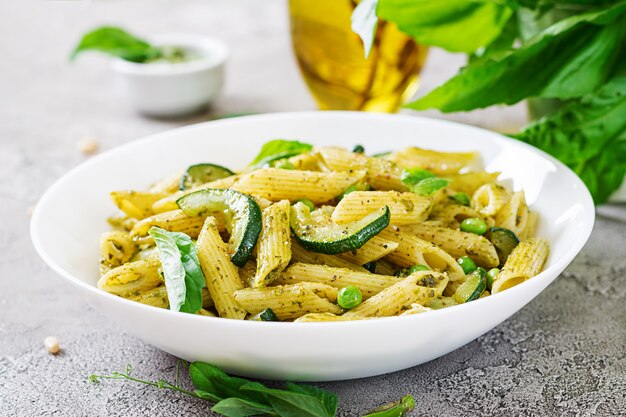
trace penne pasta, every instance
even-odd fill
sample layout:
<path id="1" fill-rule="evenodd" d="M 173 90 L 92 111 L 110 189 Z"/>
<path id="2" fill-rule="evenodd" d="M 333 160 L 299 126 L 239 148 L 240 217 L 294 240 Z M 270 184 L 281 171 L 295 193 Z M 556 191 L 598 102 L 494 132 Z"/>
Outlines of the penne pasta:
<path id="1" fill-rule="evenodd" d="M 394 162 L 401 167 L 412 168 L 417 167 L 428 170 L 437 175 L 443 176 L 457 173 L 464 168 L 472 164 L 480 156 L 475 152 L 465 152 L 461 153 L 455 152 L 443 152 L 423 149 L 415 147 L 410 147 L 399 151 L 393 152 L 384 158 Z"/>
<path id="2" fill-rule="evenodd" d="M 338 315 L 331 313 L 309 313 L 305 315 L 298 318 L 293 322 L 299 323 L 322 322 L 334 322 L 349 321 L 362 320 L 373 319 L 376 317 L 345 317 L 345 315 Z"/>
<path id="3" fill-rule="evenodd" d="M 483 185 L 496 182 L 497 179 L 500 174 L 499 172 L 492 173 L 486 172 L 468 172 L 468 173 L 452 175 L 448 177 L 451 181 L 449 188 L 458 192 L 462 192 L 471 197 L 476 191 L 479 188 Z"/>
<path id="4" fill-rule="evenodd" d="M 430 300 L 441 295 L 448 282 L 448 277 L 444 274 L 431 271 L 419 271 L 403 279 L 399 282 L 385 289 L 353 309 L 345 313 L 343 317 L 384 317 L 398 315 L 411 308 L 410 306 L 414 303 L 424 305 Z"/>
<path id="5" fill-rule="evenodd" d="M 256 263 L 257 267 L 256 274 L 254 278 L 253 287 L 265 287 L 272 281 L 279 276 L 281 271 L 288 265 L 291 258 L 291 243 L 289 219 L 290 205 L 288 200 L 283 200 L 263 210 L 262 230 L 259 238 Z"/>
<path id="6" fill-rule="evenodd" d="M 320 156 L 326 166 L 330 169 L 336 171 L 366 170 L 366 180 L 375 190 L 391 190 L 406 191 L 407 187 L 402 182 L 402 169 L 398 167 L 395 163 L 381 158 L 369 157 L 362 154 L 354 153 L 341 148 L 331 147 L 320 147 L 315 150 Z"/>
<path id="7" fill-rule="evenodd" d="M 434 207 L 430 213 L 429 220 L 437 221 L 449 228 L 458 229 L 462 221 L 468 218 L 479 218 L 484 220 L 488 227 L 494 226 L 495 222 L 491 217 L 484 216 L 471 207 L 457 204 L 441 204 Z"/>
<path id="8" fill-rule="evenodd" d="M 231 189 L 262 197 L 272 201 L 279 201 L 285 199 L 291 201 L 296 201 L 300 199 L 307 199 L 316 204 L 324 203 L 332 200 L 340 194 L 351 185 L 363 179 L 366 171 L 332 172 L 302 171 L 272 168 L 267 168 L 254 171 L 243 176 Z"/>
<path id="9" fill-rule="evenodd" d="M 478 188 L 472 197 L 471 206 L 483 216 L 493 216 L 501 210 L 510 200 L 510 193 L 503 186 L 493 183 L 489 184 L 486 184 Z"/>
<path id="10" fill-rule="evenodd" d="M 128 298 L 128 297 L 137 296 L 144 291 L 152 290 L 163 283 L 163 279 L 161 275 L 161 263 L 159 259 L 151 259 L 127 263 L 111 270 L 100 278 L 97 283 L 97 287 L 100 289 L 116 295 Z"/>
<path id="11" fill-rule="evenodd" d="M 197 242 L 197 250 L 201 268 L 205 277 L 206 285 L 220 317 L 235 319 L 244 319 L 246 315 L 246 311 L 238 304 L 233 295 L 235 291 L 242 289 L 244 287 L 238 274 L 237 268 L 231 263 L 226 243 L 223 242 L 218 230 L 216 220 L 212 217 L 207 217 Z"/>
<path id="12" fill-rule="evenodd" d="M 390 240 L 396 240 L 399 244 L 398 248 L 393 252 L 386 256 L 387 259 L 397 265 L 404 267 L 410 267 L 417 264 L 425 265 L 435 271 L 447 273 L 450 280 L 453 281 L 464 279 L 465 275 L 460 265 L 447 253 L 432 243 L 426 241 L 412 235 L 401 232 L 394 232 L 388 229 L 380 233 L 380 236 Z"/>
<path id="13" fill-rule="evenodd" d="M 470 257 L 477 265 L 487 268 L 498 267 L 499 261 L 495 248 L 489 240 L 482 236 L 476 234 L 463 232 L 459 230 L 426 224 L 424 223 L 399 227 L 395 228 L 404 233 L 416 236 L 421 239 L 433 243 L 455 258 L 466 256 Z"/>
<path id="14" fill-rule="evenodd" d="M 234 293 L 235 300 L 250 314 L 257 314 L 269 307 L 280 320 L 292 320 L 309 313 L 327 313 L 339 314 L 343 311 L 339 306 L 333 303 L 337 296 L 337 289 L 323 284 L 313 283 L 297 283 L 299 284 L 275 286 L 262 288 L 251 288 L 239 290 Z"/>
<path id="15" fill-rule="evenodd" d="M 378 293 L 384 289 L 398 282 L 402 279 L 394 276 L 389 276 L 374 274 L 367 272 L 359 272 L 343 268 L 337 268 L 320 265 L 300 263 L 295 263 L 285 270 L 280 276 L 276 282 L 283 285 L 293 284 L 303 282 L 314 282 L 328 285 L 340 289 L 347 286 L 354 285 L 362 292 L 364 298 L 368 298 Z"/>
<path id="16" fill-rule="evenodd" d="M 167 195 L 167 193 L 161 192 L 150 192 L 134 191 L 114 191 L 110 193 L 110 196 L 115 205 L 123 212 L 131 218 L 142 219 L 152 215 L 153 213 L 152 208 L 153 204 Z"/>
<path id="17" fill-rule="evenodd" d="M 360 248 L 352 252 L 339 253 L 338 256 L 358 265 L 363 265 L 371 262 L 376 261 L 397 249 L 398 243 L 394 241 L 387 240 L 379 236 L 374 236 Z"/>
<path id="18" fill-rule="evenodd" d="M 514 232 L 518 237 L 522 235 L 526 227 L 529 216 L 529 211 L 525 200 L 524 191 L 514 193 L 509 202 L 499 211 L 495 217 L 495 222 L 498 227 L 506 228 Z"/>
<path id="19" fill-rule="evenodd" d="M 387 206 L 390 210 L 391 218 L 390 223 L 399 225 L 416 223 L 424 221 L 428 216 L 432 206 L 433 202 L 429 197 L 423 197 L 411 192 L 406 192 L 402 193 L 395 191 L 354 191 L 344 196 L 337 205 L 332 215 L 332 220 L 337 223 L 341 224 L 351 222 L 359 219 L 374 211 Z"/>
<path id="20" fill-rule="evenodd" d="M 107 267 L 114 268 L 130 261 L 137 251 L 137 246 L 128 233 L 117 231 L 110 231 L 101 235 L 100 243 L 101 259 L 101 263 L 105 264 Z"/>
<path id="21" fill-rule="evenodd" d="M 519 284 L 535 276 L 541 272 L 549 254 L 549 247 L 548 242 L 544 239 L 537 239 L 533 238 L 528 240 L 520 242 L 511 253 L 493 284 L 491 292 L 494 294 Z"/>
<path id="22" fill-rule="evenodd" d="M 205 217 L 188 216 L 181 210 L 173 210 L 173 211 L 161 213 L 148 217 L 136 223 L 131 231 L 131 236 L 136 237 L 146 236 L 151 228 L 156 226 L 171 232 L 179 232 L 184 233 L 193 238 L 197 238 L 202 228 Z M 223 228 L 223 222 L 220 222 L 222 230 Z"/>

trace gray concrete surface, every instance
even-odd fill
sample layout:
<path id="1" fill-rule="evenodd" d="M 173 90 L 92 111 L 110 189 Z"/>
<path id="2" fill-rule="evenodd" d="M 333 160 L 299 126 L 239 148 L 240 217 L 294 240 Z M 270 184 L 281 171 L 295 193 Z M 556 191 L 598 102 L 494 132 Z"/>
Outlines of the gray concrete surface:
<path id="1" fill-rule="evenodd" d="M 263 112 L 310 109 L 314 107 L 299 77 L 290 52 L 284 2 L 277 0 L 197 1 L 83 1 L 1 2 L 0 7 L 0 221 L 0 416 L 210 416 L 207 403 L 148 387 L 113 380 L 95 386 L 86 380 L 91 372 L 108 373 L 133 363 L 137 375 L 155 379 L 172 377 L 176 360 L 117 328 L 69 291 L 68 287 L 36 257 L 28 235 L 28 209 L 55 179 L 85 159 L 75 148 L 81 138 L 96 138 L 104 150 L 141 136 L 231 112 Z M 412 392 L 418 403 L 414 415 L 464 416 L 469 415 L 518 416 L 617 416 L 626 414 L 626 207 L 613 206 L 598 217 L 591 240 L 569 268 L 552 286 L 512 318 L 477 340 L 448 355 L 424 365 L 380 377 L 354 381 L 319 384 L 341 395 L 340 416 L 357 416 L 375 406 Z M 189 31 L 220 37 L 233 47 L 225 94 L 210 112 L 182 120 L 156 120 L 139 117 L 116 97 L 105 61 L 97 57 L 85 57 L 72 66 L 66 60 L 69 51 L 81 32 L 102 22 L 120 24 L 141 33 Z M 524 122 L 523 106 L 457 115 L 452 118 L 507 131 Z M 424 76 L 425 90 L 438 83 L 462 63 L 461 57 L 434 52 Z M 43 350 L 43 339 L 50 334 L 59 337 L 63 352 L 54 357 Z"/>

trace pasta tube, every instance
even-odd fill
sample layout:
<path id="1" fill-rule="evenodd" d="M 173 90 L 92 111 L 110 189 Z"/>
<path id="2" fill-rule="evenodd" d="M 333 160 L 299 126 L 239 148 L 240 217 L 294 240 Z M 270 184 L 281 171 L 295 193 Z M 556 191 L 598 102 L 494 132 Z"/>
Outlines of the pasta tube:
<path id="1" fill-rule="evenodd" d="M 541 272 L 549 254 L 549 245 L 546 239 L 531 239 L 520 242 L 511 253 L 508 258 L 493 284 L 491 292 L 494 294 L 510 288 L 535 276 Z"/>
<path id="2" fill-rule="evenodd" d="M 395 316 L 409 309 L 413 303 L 424 304 L 430 300 L 441 295 L 448 282 L 448 277 L 444 274 L 431 271 L 419 271 L 403 279 L 399 282 L 385 289 L 353 309 L 345 313 L 343 317 L 378 317 Z"/>
<path id="3" fill-rule="evenodd" d="M 428 170 L 440 176 L 455 174 L 472 163 L 480 157 L 476 152 L 465 152 L 461 153 L 451 152 L 443 152 L 423 149 L 415 147 L 410 147 L 399 151 L 393 152 L 385 158 L 394 162 L 399 166 L 409 168 L 417 167 Z"/>
<path id="4" fill-rule="evenodd" d="M 128 263 L 113 269 L 101 277 L 97 283 L 97 288 L 119 296 L 128 297 L 139 295 L 143 291 L 147 291 L 155 288 L 163 283 L 163 279 L 160 273 L 161 267 L 160 259 L 142 260 Z"/>
<path id="5" fill-rule="evenodd" d="M 263 210 L 263 217 L 262 221 L 263 227 L 258 241 L 257 250 L 257 270 L 254 279 L 254 287 L 264 287 L 281 274 L 279 273 L 288 265 L 291 258 L 291 244 L 289 218 L 290 204 L 288 200 L 283 200 Z"/>
<path id="6" fill-rule="evenodd" d="M 386 256 L 387 259 L 397 265 L 404 267 L 410 267 L 417 264 L 425 265 L 435 271 L 443 272 L 447 273 L 450 280 L 453 281 L 464 279 L 465 275 L 460 265 L 448 253 L 431 243 L 406 233 L 385 230 L 378 235 L 384 238 L 397 241 L 399 245 L 395 251 Z"/>
<path id="7" fill-rule="evenodd" d="M 285 199 L 293 202 L 302 199 L 308 199 L 317 204 L 331 201 L 351 185 L 363 179 L 366 171 L 332 172 L 302 171 L 272 168 L 266 168 L 251 172 L 243 176 L 231 189 L 261 197 L 274 201 L 279 201 Z"/>
<path id="8" fill-rule="evenodd" d="M 235 300 L 251 314 L 259 313 L 269 307 L 280 320 L 292 320 L 309 313 L 328 313 L 339 314 L 343 311 L 339 306 L 331 302 L 336 300 L 338 289 L 323 284 L 313 283 L 299 283 L 292 285 L 276 286 L 261 288 L 251 288 L 239 290 L 234 293 Z"/>
<path id="9" fill-rule="evenodd" d="M 491 242 L 483 236 L 472 233 L 463 232 L 459 230 L 425 224 L 418 224 L 399 227 L 397 229 L 402 232 L 416 236 L 419 238 L 433 243 L 455 258 L 466 256 L 470 257 L 478 265 L 487 268 L 497 267 L 499 263 L 497 252 Z"/>
<path id="10" fill-rule="evenodd" d="M 337 223 L 341 224 L 350 222 L 361 219 L 370 213 L 386 206 L 389 207 L 391 216 L 390 222 L 397 225 L 417 223 L 426 220 L 430 211 L 433 202 L 430 198 L 421 196 L 411 192 L 406 192 L 402 193 L 395 191 L 354 191 L 344 196 L 335 209 L 332 215 L 332 220 Z"/>
<path id="11" fill-rule="evenodd" d="M 231 262 L 226 243 L 222 239 L 219 233 L 215 219 L 212 217 L 207 217 L 197 241 L 197 248 L 200 265 L 205 277 L 206 285 L 220 317 L 235 319 L 245 319 L 246 313 L 235 300 L 233 293 L 238 290 L 244 287 L 239 276 L 236 266 Z"/>
<path id="12" fill-rule="evenodd" d="M 384 289 L 400 281 L 402 278 L 355 271 L 349 269 L 329 267 L 324 265 L 319 265 L 300 263 L 295 263 L 285 270 L 278 279 L 277 282 L 284 285 L 302 282 L 316 282 L 332 286 L 338 289 L 351 285 L 356 286 L 362 293 L 364 298 L 368 298 L 378 293 Z"/>

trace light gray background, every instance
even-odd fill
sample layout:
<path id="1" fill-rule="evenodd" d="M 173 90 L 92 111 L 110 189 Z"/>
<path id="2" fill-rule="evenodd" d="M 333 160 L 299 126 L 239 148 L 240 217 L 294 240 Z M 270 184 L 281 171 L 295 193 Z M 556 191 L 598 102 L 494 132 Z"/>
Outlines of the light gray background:
<path id="1" fill-rule="evenodd" d="M 114 380 L 93 386 L 86 379 L 91 372 L 107 373 L 133 363 L 137 375 L 153 378 L 171 378 L 176 360 L 125 333 L 70 292 L 68 287 L 37 258 L 29 240 L 27 210 L 53 181 L 86 158 L 75 149 L 78 140 L 94 137 L 104 150 L 148 134 L 234 112 L 263 112 L 314 109 L 314 105 L 301 81 L 290 50 L 285 1 L 273 0 L 199 1 L 1 1 L 0 5 L 0 416 L 131 416 L 210 415 L 207 403 L 172 393 Z M 341 395 L 341 416 L 357 416 L 377 405 L 411 393 L 418 399 L 415 415 L 527 415 L 604 416 L 626 414 L 626 231 L 624 207 L 609 207 L 599 216 L 589 244 L 560 278 L 519 313 L 483 337 L 446 356 L 425 365 L 376 378 L 320 385 Z M 201 33 L 221 38 L 233 48 L 225 94 L 209 113 L 182 120 L 156 120 L 139 117 L 117 97 L 105 59 L 87 55 L 71 66 L 67 60 L 68 53 L 83 31 L 103 23 L 119 24 L 141 34 L 178 31 Z M 501 130 L 513 130 L 525 122 L 524 106 L 456 115 L 450 118 Z M 423 76 L 424 91 L 445 79 L 463 62 L 463 58 L 434 51 Z M 62 344 L 63 353 L 55 357 L 43 351 L 43 338 L 55 334 Z"/>

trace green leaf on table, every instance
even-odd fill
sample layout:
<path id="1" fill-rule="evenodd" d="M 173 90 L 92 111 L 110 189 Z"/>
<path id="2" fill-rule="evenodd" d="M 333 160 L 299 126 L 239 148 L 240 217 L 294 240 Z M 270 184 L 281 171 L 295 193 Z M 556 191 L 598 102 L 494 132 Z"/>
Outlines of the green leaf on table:
<path id="1" fill-rule="evenodd" d="M 312 396 L 320 400 L 329 416 L 333 416 L 336 414 L 339 400 L 337 395 L 333 393 L 315 386 L 287 382 L 286 384 L 287 390 Z"/>
<path id="2" fill-rule="evenodd" d="M 396 24 L 400 30 L 414 37 L 417 42 L 428 45 L 441 47 L 450 51 L 470 53 L 488 45 L 497 38 L 505 25 L 512 15 L 513 10 L 507 6 L 491 0 L 448 0 L 444 1 L 422 0 L 379 0 L 377 11 L 378 17 Z"/>
<path id="3" fill-rule="evenodd" d="M 313 147 L 309 144 L 303 143 L 296 140 L 289 140 L 275 139 L 277 140 L 272 140 L 264 144 L 260 152 L 251 163 L 252 166 L 257 167 L 262 167 L 280 159 L 288 158 L 296 155 L 310 151 Z"/>
<path id="4" fill-rule="evenodd" d="M 596 204 L 602 204 L 620 186 L 626 173 L 626 75 L 613 79 L 593 93 L 571 102 L 558 111 L 535 122 L 513 137 L 540 148 L 559 159 L 577 173 L 589 188 Z"/>
<path id="5" fill-rule="evenodd" d="M 244 391 L 250 391 L 260 393 L 267 395 L 269 402 L 279 416 L 284 417 L 333 417 L 334 415 L 328 413 L 325 406 L 320 399 L 298 392 L 294 392 L 268 388 L 258 383 L 251 383 L 240 388 Z"/>
<path id="6" fill-rule="evenodd" d="M 134 36 L 122 29 L 117 27 L 104 26 L 91 31 L 83 36 L 79 44 L 74 50 L 70 59 L 74 59 L 79 53 L 90 50 L 99 51 L 129 61 L 141 63 L 158 58 L 161 54 L 161 49 L 153 46 L 144 40 Z"/>
<path id="7" fill-rule="evenodd" d="M 241 378 L 233 377 L 229 376 L 219 368 L 213 365 L 203 362 L 193 362 L 189 368 L 189 372 L 192 382 L 196 389 L 207 393 L 220 400 L 233 397 L 261 403 L 267 404 L 267 398 L 262 394 L 251 391 L 242 391 L 241 387 L 249 385 L 258 385 L 264 388 L 262 384 Z"/>
<path id="8" fill-rule="evenodd" d="M 210 410 L 228 417 L 242 417 L 266 415 L 270 415 L 275 416 L 274 410 L 271 406 L 239 398 L 227 398 L 220 401 Z"/>
<path id="9" fill-rule="evenodd" d="M 361 0 L 353 11 L 351 18 L 351 30 L 360 37 L 363 43 L 365 57 L 368 57 L 374 41 L 378 20 L 376 9 L 378 4 L 378 0 Z"/>
<path id="10" fill-rule="evenodd" d="M 170 310 L 191 313 L 195 313 L 202 308 L 202 289 L 206 285 L 197 254 L 197 250 L 190 237 L 183 233 L 169 232 L 158 227 L 152 227 L 149 232 L 150 236 L 154 239 L 161 260 L 169 303 Z"/>
<path id="11" fill-rule="evenodd" d="M 406 106 L 418 110 L 436 108 L 444 112 L 465 111 L 501 103 L 513 104 L 525 98 L 537 96 L 551 98 L 568 99 L 590 93 L 607 81 L 618 68 L 619 55 L 614 52 L 626 41 L 626 25 L 622 24 L 626 12 L 626 1 L 622 0 L 618 4 L 603 10 L 580 14 L 562 20 L 536 35 L 519 48 L 471 63 L 457 75 L 425 96 Z"/>
<path id="12" fill-rule="evenodd" d="M 415 406 L 415 402 L 414 398 L 410 395 L 405 395 L 401 400 L 381 406 L 363 417 L 402 417 L 406 416 L 409 412 L 413 410 Z"/>

